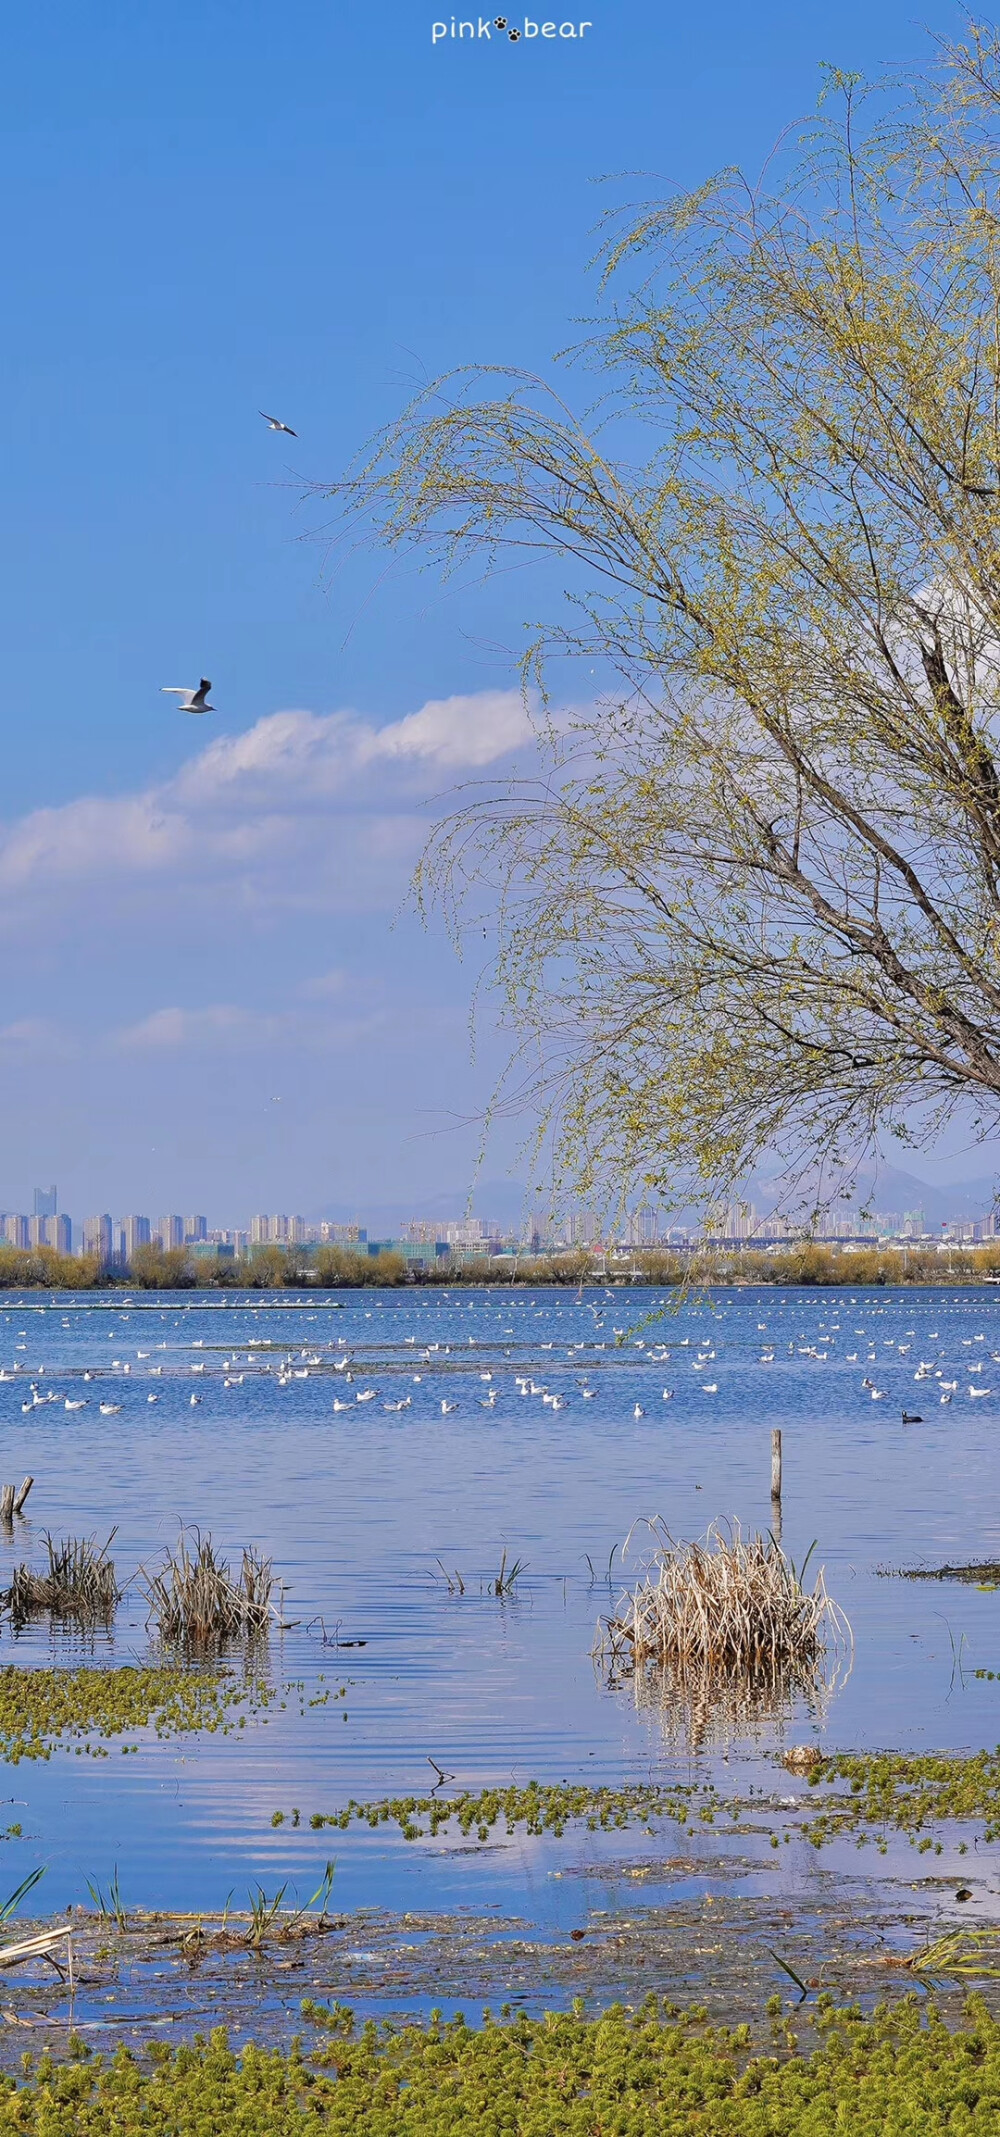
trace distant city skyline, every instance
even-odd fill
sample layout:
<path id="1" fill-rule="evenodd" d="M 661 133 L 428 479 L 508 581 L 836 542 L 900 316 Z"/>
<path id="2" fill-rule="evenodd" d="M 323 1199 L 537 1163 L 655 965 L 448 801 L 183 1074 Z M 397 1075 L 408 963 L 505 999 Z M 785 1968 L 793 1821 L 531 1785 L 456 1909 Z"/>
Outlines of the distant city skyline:
<path id="1" fill-rule="evenodd" d="M 1000 1211 L 992 1206 L 977 1216 L 950 1214 L 931 1222 L 919 1200 L 912 1208 L 878 1210 L 863 1199 L 799 1216 L 759 1208 L 750 1198 L 731 1201 L 690 1222 L 679 1222 L 676 1213 L 645 1200 L 611 1220 L 581 1206 L 524 1217 L 514 1224 L 468 1214 L 456 1219 L 414 1215 L 378 1232 L 356 1218 L 310 1220 L 297 1212 L 257 1212 L 241 1224 L 212 1226 L 204 1213 L 152 1215 L 133 1211 L 115 1217 L 109 1210 L 76 1220 L 58 1208 L 57 1186 L 33 1190 L 33 1213 L 0 1210 L 0 1244 L 24 1250 L 44 1245 L 65 1254 L 93 1255 L 105 1263 L 130 1263 L 142 1248 L 207 1253 L 215 1249 L 240 1256 L 264 1247 L 356 1246 L 369 1252 L 390 1245 L 409 1255 L 429 1250 L 487 1254 L 515 1246 L 602 1248 L 614 1244 L 638 1249 L 657 1246 L 687 1248 L 702 1241 L 727 1246 L 772 1246 L 809 1236 L 824 1242 L 896 1240 L 972 1244 L 1000 1237 Z"/>

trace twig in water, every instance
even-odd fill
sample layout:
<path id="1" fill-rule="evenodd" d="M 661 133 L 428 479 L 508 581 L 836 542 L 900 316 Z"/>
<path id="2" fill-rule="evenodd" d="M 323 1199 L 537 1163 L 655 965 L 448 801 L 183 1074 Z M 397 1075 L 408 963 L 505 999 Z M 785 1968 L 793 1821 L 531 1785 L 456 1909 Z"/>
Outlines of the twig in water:
<path id="1" fill-rule="evenodd" d="M 428 1755 L 427 1761 L 432 1767 L 438 1778 L 432 1790 L 432 1794 L 447 1781 L 451 1781 L 455 1779 L 454 1773 L 446 1773 L 433 1758 Z"/>

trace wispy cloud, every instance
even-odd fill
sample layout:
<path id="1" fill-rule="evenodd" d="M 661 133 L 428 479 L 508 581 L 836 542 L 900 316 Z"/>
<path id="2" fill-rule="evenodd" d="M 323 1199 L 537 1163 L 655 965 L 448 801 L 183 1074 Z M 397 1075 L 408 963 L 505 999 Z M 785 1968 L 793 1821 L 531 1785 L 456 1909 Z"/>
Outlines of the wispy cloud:
<path id="1" fill-rule="evenodd" d="M 321 1049 L 326 1052 L 346 1050 L 383 1032 L 389 1020 L 387 1009 L 379 1003 L 337 1018 L 293 1004 L 259 1011 L 234 1003 L 217 1003 L 199 1007 L 165 1006 L 108 1034 L 108 1050 L 154 1054 L 269 1050 L 279 1045 Z"/>
<path id="2" fill-rule="evenodd" d="M 263 718 L 242 735 L 219 737 L 184 764 L 173 779 L 145 791 L 109 796 L 85 796 L 54 808 L 39 808 L 0 831 L 0 888 L 8 917 L 28 895 L 49 907 L 71 888 L 137 890 L 169 879 L 178 898 L 211 880 L 225 884 L 245 904 L 392 905 L 423 837 L 422 802 L 463 773 L 483 772 L 532 742 L 531 720 L 519 691 L 487 691 L 431 701 L 396 721 L 379 728 L 349 710 L 322 716 L 308 711 L 284 711 Z"/>

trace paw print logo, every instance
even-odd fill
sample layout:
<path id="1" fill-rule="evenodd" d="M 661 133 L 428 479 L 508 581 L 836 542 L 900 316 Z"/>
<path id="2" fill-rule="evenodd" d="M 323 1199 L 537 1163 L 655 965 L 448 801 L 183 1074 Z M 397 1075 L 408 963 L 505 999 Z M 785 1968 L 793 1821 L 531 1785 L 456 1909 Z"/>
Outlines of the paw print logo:
<path id="1" fill-rule="evenodd" d="M 507 28 L 507 17 L 498 17 L 494 19 L 494 25 L 500 33 Z"/>
<path id="2" fill-rule="evenodd" d="M 509 41 L 514 42 L 520 41 L 521 31 L 516 28 L 511 28 L 508 32 Z"/>

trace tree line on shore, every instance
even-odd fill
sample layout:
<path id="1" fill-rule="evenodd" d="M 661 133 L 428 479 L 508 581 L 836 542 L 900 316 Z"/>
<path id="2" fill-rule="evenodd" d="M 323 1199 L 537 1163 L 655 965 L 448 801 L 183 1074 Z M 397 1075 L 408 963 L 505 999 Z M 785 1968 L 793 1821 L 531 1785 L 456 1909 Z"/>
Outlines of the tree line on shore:
<path id="1" fill-rule="evenodd" d="M 660 1287 L 744 1283 L 781 1286 L 873 1286 L 977 1283 L 1000 1272 L 1000 1244 L 941 1252 L 921 1245 L 839 1251 L 808 1240 L 773 1251 L 745 1249 L 680 1253 L 654 1248 L 637 1250 L 614 1262 L 584 1250 L 439 1262 L 415 1271 L 398 1252 L 386 1251 L 374 1255 L 330 1245 L 308 1253 L 275 1245 L 261 1247 L 242 1260 L 194 1258 L 185 1250 L 140 1246 L 129 1264 L 102 1265 L 95 1256 L 65 1256 L 45 1246 L 26 1250 L 0 1245 L 0 1289 L 94 1290 L 114 1287 L 147 1290 L 274 1290 L 417 1286 L 440 1290 L 465 1285 L 572 1286 L 634 1281 Z"/>

